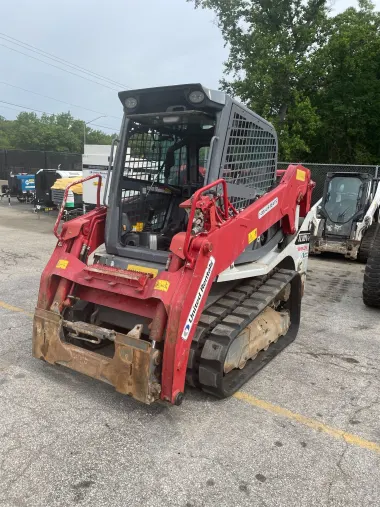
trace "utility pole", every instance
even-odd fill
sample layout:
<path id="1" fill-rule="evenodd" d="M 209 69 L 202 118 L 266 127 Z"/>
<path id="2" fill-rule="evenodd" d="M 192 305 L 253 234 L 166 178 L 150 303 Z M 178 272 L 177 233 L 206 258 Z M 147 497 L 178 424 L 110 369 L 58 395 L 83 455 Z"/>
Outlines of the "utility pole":
<path id="1" fill-rule="evenodd" d="M 84 123 L 84 131 L 83 133 L 84 145 L 85 147 L 86 141 L 86 126 L 91 123 L 101 118 L 107 117 L 106 115 L 102 115 L 90 121 Z M 83 149 L 84 152 L 84 147 Z"/>

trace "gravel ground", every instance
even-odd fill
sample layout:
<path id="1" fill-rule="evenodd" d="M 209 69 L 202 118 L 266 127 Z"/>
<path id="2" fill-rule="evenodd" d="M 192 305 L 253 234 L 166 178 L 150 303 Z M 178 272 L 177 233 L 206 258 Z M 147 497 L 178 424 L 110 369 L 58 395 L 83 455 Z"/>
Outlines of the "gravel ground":
<path id="1" fill-rule="evenodd" d="M 4 201 L 0 206 L 0 320 L 2 332 L 0 343 L 0 505 L 8 507 L 59 507 L 178 506 L 184 507 L 219 506 L 372 506 L 380 504 L 380 312 L 365 308 L 360 297 L 364 266 L 339 258 L 312 258 L 303 307 L 302 325 L 297 340 L 245 386 L 238 398 L 219 401 L 189 388 L 181 408 L 157 404 L 147 407 L 115 392 L 111 387 L 61 367 L 53 367 L 31 357 L 32 314 L 37 296 L 40 275 L 55 244 L 52 232 L 53 216 L 35 216 L 28 205 L 13 204 L 10 208 Z M 344 440 L 342 432 L 350 433 Z"/>

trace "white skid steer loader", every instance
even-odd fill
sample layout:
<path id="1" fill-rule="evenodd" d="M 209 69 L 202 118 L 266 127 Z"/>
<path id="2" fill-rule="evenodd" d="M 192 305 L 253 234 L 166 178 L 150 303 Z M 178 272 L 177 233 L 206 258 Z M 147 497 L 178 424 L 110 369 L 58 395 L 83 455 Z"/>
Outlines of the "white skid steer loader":
<path id="1" fill-rule="evenodd" d="M 373 176 L 367 173 L 349 172 L 335 172 L 327 174 L 322 198 L 315 204 L 311 211 L 313 215 L 311 230 L 310 254 L 318 254 L 325 252 L 341 253 L 347 258 L 366 263 L 379 220 L 380 192 L 377 175 Z"/>

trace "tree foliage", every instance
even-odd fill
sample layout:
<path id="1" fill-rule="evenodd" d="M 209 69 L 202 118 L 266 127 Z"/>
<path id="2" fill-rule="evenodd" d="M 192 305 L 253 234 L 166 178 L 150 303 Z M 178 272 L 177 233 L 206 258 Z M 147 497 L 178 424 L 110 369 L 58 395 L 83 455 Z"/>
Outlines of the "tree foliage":
<path id="1" fill-rule="evenodd" d="M 362 164 L 379 163 L 380 157 L 380 13 L 374 11 L 373 5 L 366 0 L 361 0 L 359 11 L 351 7 L 331 20 L 328 43 L 319 49 L 313 60 L 310 73 L 314 76 L 315 88 L 312 92 L 313 101 L 319 112 L 323 128 L 316 136 L 315 158 L 323 158 L 329 161 L 356 162 Z"/>
<path id="2" fill-rule="evenodd" d="M 359 0 L 359 9 L 351 8 L 334 17 L 330 15 L 327 0 L 189 0 L 199 7 L 212 9 L 215 13 L 226 44 L 230 51 L 221 84 L 224 89 L 241 100 L 258 113 L 273 122 L 279 134 L 281 158 L 312 161 L 361 163 L 379 161 L 380 54 L 380 16 L 369 0 Z"/>
<path id="3" fill-rule="evenodd" d="M 84 127 L 85 123 L 81 120 L 76 119 L 69 113 L 62 113 L 55 115 L 48 115 L 44 114 L 39 118 L 35 113 L 21 112 L 14 121 L 8 120 L 0 116 L 0 149 L 21 149 L 55 151 L 82 152 L 83 148 Z M 86 126 L 86 144 L 111 144 L 113 136 Z"/>

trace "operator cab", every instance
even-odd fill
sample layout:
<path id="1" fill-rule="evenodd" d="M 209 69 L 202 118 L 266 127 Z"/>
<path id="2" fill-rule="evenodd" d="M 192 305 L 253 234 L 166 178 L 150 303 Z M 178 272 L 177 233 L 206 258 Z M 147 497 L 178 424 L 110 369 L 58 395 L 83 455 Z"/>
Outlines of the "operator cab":
<path id="1" fill-rule="evenodd" d="M 205 170 L 205 157 L 215 130 L 215 119 L 210 115 L 194 112 L 194 114 L 178 116 L 169 113 L 158 116 L 132 115 L 129 131 L 129 146 L 135 158 L 133 164 L 127 165 L 122 179 L 120 244 L 125 247 L 148 247 L 153 250 L 167 251 L 173 236 L 178 232 L 185 230 L 187 223 L 186 211 L 178 207 L 180 203 L 190 196 L 204 184 Z"/>
<path id="2" fill-rule="evenodd" d="M 134 259 L 153 269 L 165 269 L 173 236 L 187 229 L 187 212 L 179 206 L 200 188 L 219 178 L 224 178 L 228 185 L 228 196 L 236 209 L 242 210 L 274 185 L 277 162 L 277 138 L 274 128 L 266 121 L 222 92 L 211 90 L 199 84 L 182 85 L 120 92 L 119 97 L 125 110 L 109 189 L 104 252 L 96 256 L 96 262 L 124 268 L 133 265 Z"/>
<path id="3" fill-rule="evenodd" d="M 318 213 L 321 218 L 324 219 L 324 229 L 325 237 L 339 236 L 340 237 L 350 238 L 354 223 L 361 221 L 366 212 L 371 201 L 371 195 L 373 183 L 372 175 L 359 173 L 346 173 L 329 173 L 326 179 L 322 201 Z"/>

